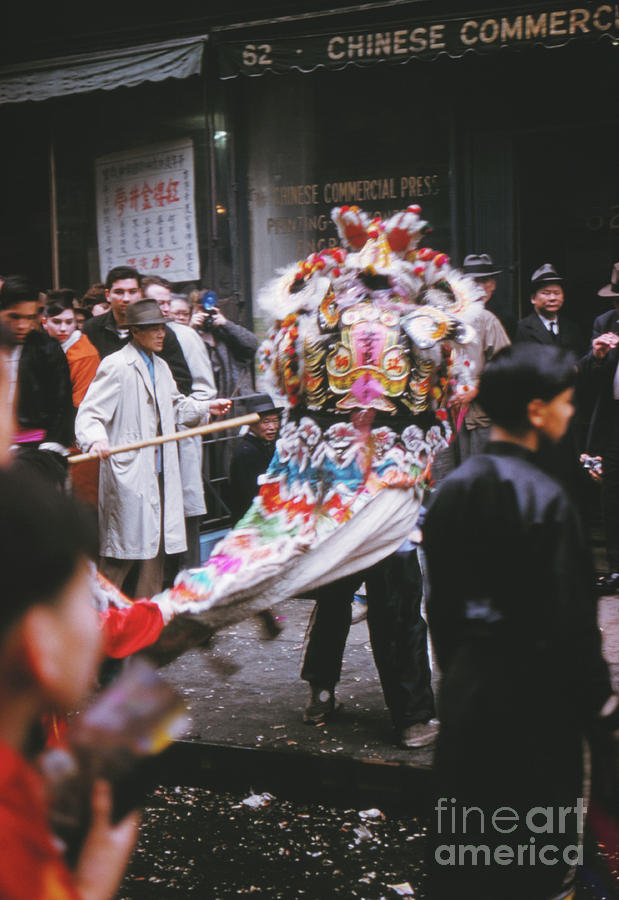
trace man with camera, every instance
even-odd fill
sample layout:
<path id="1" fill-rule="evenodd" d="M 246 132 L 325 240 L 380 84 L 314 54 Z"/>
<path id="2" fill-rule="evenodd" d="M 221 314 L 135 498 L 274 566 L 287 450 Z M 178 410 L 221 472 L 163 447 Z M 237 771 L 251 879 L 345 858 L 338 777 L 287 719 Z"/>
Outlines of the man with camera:
<path id="1" fill-rule="evenodd" d="M 210 357 L 219 397 L 245 396 L 254 393 L 253 361 L 258 347 L 258 339 L 251 331 L 226 319 L 217 306 L 217 295 L 211 291 L 206 291 L 201 294 L 199 303 L 192 316 L 191 325 L 198 330 L 204 342 Z"/>

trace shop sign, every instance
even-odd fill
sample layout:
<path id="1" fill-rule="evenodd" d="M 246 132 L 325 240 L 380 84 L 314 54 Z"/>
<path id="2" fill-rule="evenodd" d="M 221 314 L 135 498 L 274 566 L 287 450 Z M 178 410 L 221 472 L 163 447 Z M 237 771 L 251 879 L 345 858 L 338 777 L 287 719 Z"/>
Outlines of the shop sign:
<path id="1" fill-rule="evenodd" d="M 535 44 L 551 47 L 564 45 L 572 40 L 594 39 L 606 35 L 616 40 L 619 35 L 619 3 L 583 2 L 577 6 L 567 6 L 530 3 L 516 9 L 510 8 L 453 18 L 436 17 L 425 20 L 402 21 L 371 29 L 351 29 L 333 33 L 275 37 L 262 37 L 242 42 L 220 43 L 218 51 L 221 78 L 231 78 L 239 74 L 260 75 L 267 71 L 283 72 L 293 69 L 308 73 L 318 67 L 341 68 L 349 64 L 366 65 L 384 61 L 399 63 L 415 58 L 432 59 L 443 53 L 458 57 L 469 51 L 482 52 L 503 49 L 512 49 Z"/>
<path id="2" fill-rule="evenodd" d="M 427 237 L 430 244 L 439 249 L 448 250 L 450 245 L 450 213 L 449 172 L 447 164 L 421 160 L 402 169 L 380 169 L 364 172 L 326 170 L 310 181 L 301 183 L 279 179 L 275 182 L 269 173 L 253 173 L 249 207 L 252 239 L 252 278 L 255 285 L 261 286 L 270 281 L 275 271 L 312 253 L 339 246 L 341 242 L 331 216 L 332 207 L 357 205 L 371 217 L 378 216 L 385 219 L 414 203 L 422 206 L 422 216 L 430 223 L 432 231 Z M 256 327 L 260 327 L 260 309 L 254 311 Z"/>
<path id="3" fill-rule="evenodd" d="M 160 275 L 172 282 L 199 279 L 200 273 L 195 213 L 193 144 L 190 138 L 175 142 L 155 145 L 100 157 L 95 160 L 97 227 L 101 279 L 112 268 L 119 265 L 131 265 L 145 275 Z"/>
<path id="4" fill-rule="evenodd" d="M 386 218 L 410 204 L 422 205 L 424 217 L 447 228 L 449 219 L 448 173 L 446 165 L 421 165 L 396 174 L 374 173 L 362 178 L 332 177 L 313 183 L 298 184 L 282 183 L 270 186 L 269 197 L 256 197 L 256 207 L 262 210 L 264 229 L 269 238 L 280 239 L 284 236 L 294 244 L 294 253 L 301 258 L 312 252 L 340 245 L 336 229 L 330 217 L 331 208 L 344 205 L 357 205 L 371 216 Z"/>

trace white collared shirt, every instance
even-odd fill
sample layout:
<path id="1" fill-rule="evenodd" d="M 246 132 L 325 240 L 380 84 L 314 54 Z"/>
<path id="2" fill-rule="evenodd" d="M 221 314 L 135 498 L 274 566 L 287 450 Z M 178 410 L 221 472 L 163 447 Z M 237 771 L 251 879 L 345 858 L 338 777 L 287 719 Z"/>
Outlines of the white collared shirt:
<path id="1" fill-rule="evenodd" d="M 552 334 L 559 334 L 559 326 L 558 317 L 550 319 L 543 316 L 537 313 L 538 317 L 546 329 L 548 331 Z M 552 325 L 554 322 L 556 325 L 556 331 L 557 332 L 553 331 Z"/>

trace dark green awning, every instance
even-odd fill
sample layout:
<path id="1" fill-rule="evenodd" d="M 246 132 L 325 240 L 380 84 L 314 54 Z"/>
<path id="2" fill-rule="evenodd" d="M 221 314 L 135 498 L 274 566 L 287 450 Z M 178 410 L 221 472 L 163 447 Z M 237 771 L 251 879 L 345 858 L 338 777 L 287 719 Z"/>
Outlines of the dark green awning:
<path id="1" fill-rule="evenodd" d="M 145 82 L 156 82 L 171 78 L 183 79 L 200 72 L 205 36 L 200 36 L 187 39 L 157 43 L 107 51 L 81 54 L 26 63 L 15 66 L 0 68 L 0 104 L 47 100 L 51 98 L 100 90 L 111 90 L 121 87 L 132 87 Z"/>

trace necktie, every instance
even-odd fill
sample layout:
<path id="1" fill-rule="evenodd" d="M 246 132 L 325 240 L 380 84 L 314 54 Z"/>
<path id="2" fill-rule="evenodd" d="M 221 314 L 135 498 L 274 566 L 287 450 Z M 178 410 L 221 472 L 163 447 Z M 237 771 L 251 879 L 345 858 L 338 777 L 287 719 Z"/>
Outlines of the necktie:
<path id="1" fill-rule="evenodd" d="M 554 320 L 550 322 L 550 331 L 553 342 L 557 343 L 558 339 L 558 323 Z"/>

